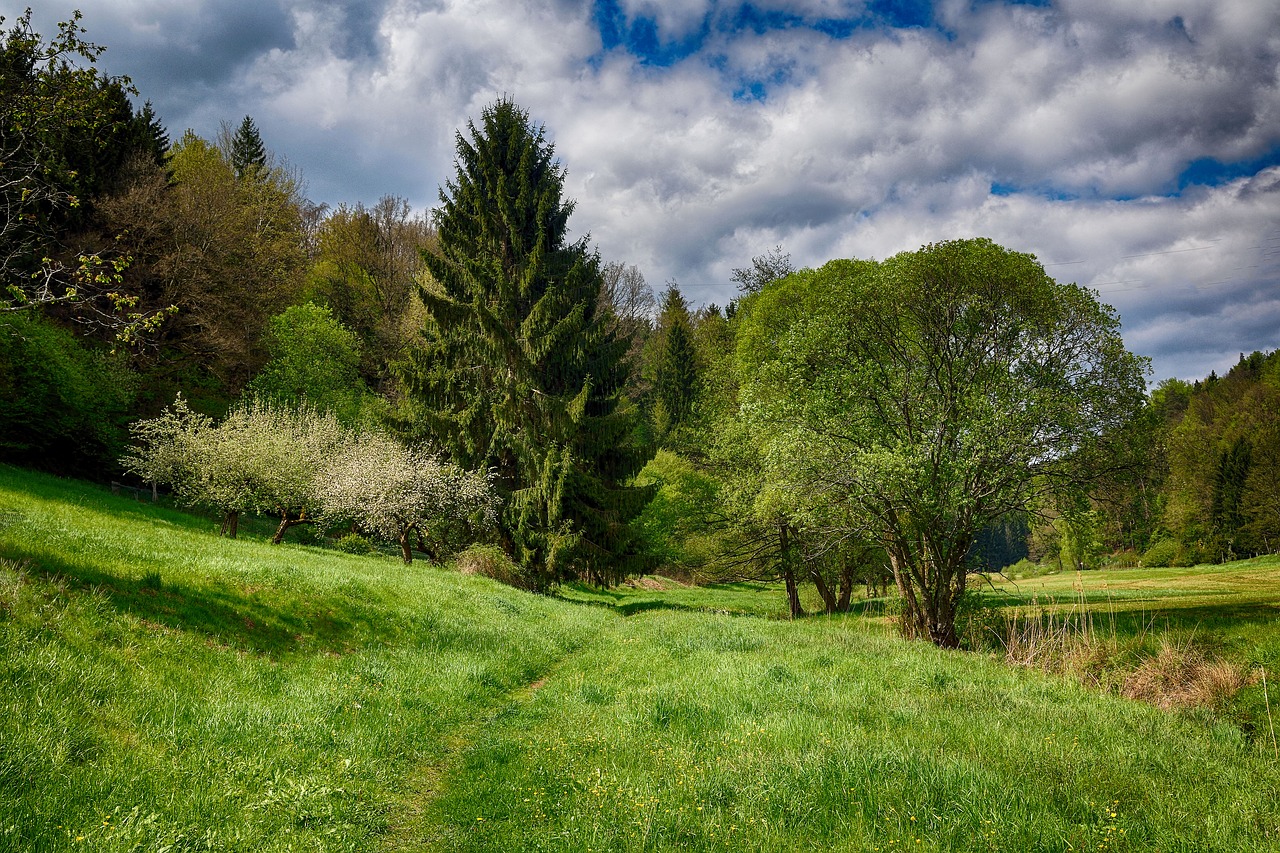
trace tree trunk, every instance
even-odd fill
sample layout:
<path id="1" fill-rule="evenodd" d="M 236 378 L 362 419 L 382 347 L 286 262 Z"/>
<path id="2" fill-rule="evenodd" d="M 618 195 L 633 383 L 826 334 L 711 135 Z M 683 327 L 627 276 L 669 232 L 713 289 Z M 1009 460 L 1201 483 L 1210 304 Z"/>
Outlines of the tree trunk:
<path id="1" fill-rule="evenodd" d="M 827 583 L 820 570 L 815 567 L 810 570 L 810 575 L 823 601 L 825 613 L 829 615 L 834 614 L 838 608 L 838 603 L 835 593 Z"/>
<path id="2" fill-rule="evenodd" d="M 779 525 L 779 549 L 782 572 L 787 592 L 790 615 L 792 619 L 803 618 L 806 614 L 800 602 L 798 592 L 798 585 L 794 570 L 794 547 L 790 535 L 791 531 L 788 524 L 783 523 Z"/>
<path id="3" fill-rule="evenodd" d="M 225 536 L 228 538 L 235 539 L 238 531 L 238 511 L 231 511 L 224 514 L 223 520 L 220 529 L 219 536 Z"/>
<path id="4" fill-rule="evenodd" d="M 928 636 L 927 626 L 911 574 L 910 565 L 903 554 L 890 551 L 890 561 L 897 587 L 902 600 L 903 611 L 901 616 L 900 629 L 904 637 L 912 639 Z"/>
<path id="5" fill-rule="evenodd" d="M 411 564 L 413 559 L 412 550 L 409 534 L 409 529 L 402 529 L 399 535 L 399 542 L 401 549 L 403 561 L 407 565 Z"/>
<path id="6" fill-rule="evenodd" d="M 281 544 L 287 530 L 293 526 L 300 524 L 307 524 L 311 523 L 311 519 L 306 518 L 305 514 L 297 518 L 290 518 L 287 511 L 281 513 L 281 521 L 271 541 L 272 544 L 277 545 Z"/>
<path id="7" fill-rule="evenodd" d="M 849 612 L 854 581 L 854 571 L 852 563 L 845 557 L 842 558 L 838 599 L 836 605 L 837 612 L 844 613 Z"/>

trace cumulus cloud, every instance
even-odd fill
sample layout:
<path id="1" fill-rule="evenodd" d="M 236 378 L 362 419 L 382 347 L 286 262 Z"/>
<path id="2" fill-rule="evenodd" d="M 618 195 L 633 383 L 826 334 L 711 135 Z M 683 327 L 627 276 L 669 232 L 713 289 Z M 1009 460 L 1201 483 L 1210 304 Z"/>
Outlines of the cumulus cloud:
<path id="1" fill-rule="evenodd" d="M 596 241 L 605 257 L 637 264 L 655 286 L 674 278 L 695 301 L 724 303 L 734 295 L 729 271 L 780 243 L 803 265 L 841 256 L 882 257 L 938 239 L 980 235 L 1038 255 L 1056 277 L 1094 287 L 1120 312 L 1130 347 L 1154 358 L 1156 376 L 1194 377 L 1229 366 L 1241 351 L 1280 346 L 1279 232 L 1280 90 L 1280 7 L 1251 0 L 1061 0 L 1048 6 L 942 0 L 913 20 L 886 18 L 862 0 L 759 0 L 755 2 L 620 0 L 364 0 L 360 2 L 129 0 L 87 13 L 90 36 L 111 48 L 102 61 L 110 72 L 131 74 L 171 127 L 213 134 L 219 122 L 252 113 L 269 144 L 302 168 L 315 199 L 339 203 L 397 193 L 424 209 L 452 170 L 454 132 L 498 96 L 510 95 L 546 126 L 569 173 L 568 191 L 579 202 L 573 225 Z M 21 11 L 9 0 L 0 0 L 0 14 Z"/>

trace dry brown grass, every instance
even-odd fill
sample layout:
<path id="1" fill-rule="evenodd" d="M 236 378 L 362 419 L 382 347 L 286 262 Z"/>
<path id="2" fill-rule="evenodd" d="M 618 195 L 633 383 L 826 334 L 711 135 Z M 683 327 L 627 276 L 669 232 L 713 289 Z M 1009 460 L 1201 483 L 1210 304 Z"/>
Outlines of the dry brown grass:
<path id="1" fill-rule="evenodd" d="M 1144 660 L 1124 678 L 1120 693 L 1127 698 L 1148 702 L 1164 709 L 1201 707 L 1221 708 L 1242 688 L 1250 683 L 1248 676 L 1235 664 L 1207 654 L 1189 643 L 1179 646 L 1163 640 L 1155 655 Z"/>
<path id="2" fill-rule="evenodd" d="M 1092 614 L 1082 609 L 1063 612 L 1041 611 L 1038 615 L 1009 614 L 997 632 L 1006 663 L 1070 675 L 1086 684 L 1165 709 L 1223 708 L 1238 691 L 1253 682 L 1244 669 L 1202 648 L 1191 639 L 1178 643 L 1163 637 L 1154 653 L 1142 652 L 1145 637 L 1121 641 L 1113 630 L 1098 627 Z"/>
<path id="3" fill-rule="evenodd" d="M 517 565 L 498 547 L 486 545 L 473 545 L 458 556 L 456 563 L 458 571 L 465 575 L 480 575 L 514 587 L 529 588 L 529 580 L 521 568 Z"/>
<path id="4" fill-rule="evenodd" d="M 626 580 L 625 585 L 630 587 L 652 591 L 664 591 L 685 585 L 676 581 L 666 578 L 658 576 L 643 576 Z"/>

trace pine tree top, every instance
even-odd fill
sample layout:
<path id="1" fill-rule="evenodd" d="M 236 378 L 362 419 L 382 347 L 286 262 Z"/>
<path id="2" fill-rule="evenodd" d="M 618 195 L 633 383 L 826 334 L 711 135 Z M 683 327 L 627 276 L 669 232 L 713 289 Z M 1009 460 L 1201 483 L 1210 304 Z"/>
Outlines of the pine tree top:
<path id="1" fill-rule="evenodd" d="M 247 114 L 233 137 L 231 151 L 231 162 L 237 178 L 252 177 L 266 170 L 267 162 L 267 153 L 258 130 L 251 117 Z"/>

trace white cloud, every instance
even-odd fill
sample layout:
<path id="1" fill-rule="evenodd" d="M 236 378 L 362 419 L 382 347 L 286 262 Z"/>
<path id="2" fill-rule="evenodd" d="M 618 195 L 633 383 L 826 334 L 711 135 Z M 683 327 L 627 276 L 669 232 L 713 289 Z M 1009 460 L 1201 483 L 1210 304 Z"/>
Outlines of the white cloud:
<path id="1" fill-rule="evenodd" d="M 935 8 L 942 31 L 859 29 L 842 41 L 803 26 L 759 33 L 724 29 L 738 6 L 706 0 L 622 0 L 622 15 L 655 19 L 663 45 L 708 29 L 701 51 L 665 68 L 646 65 L 620 48 L 602 54 L 591 2 L 448 1 L 188 3 L 135 0 L 92 11 L 90 36 L 109 45 L 108 70 L 132 73 L 172 128 L 214 133 L 218 120 L 253 114 L 269 144 L 302 167 L 316 198 L 334 203 L 398 193 L 425 207 L 452 169 L 454 131 L 500 95 L 511 95 L 548 129 L 569 172 L 568 191 L 580 203 L 572 225 L 591 234 L 606 257 L 638 264 L 655 286 L 673 277 L 696 299 L 723 303 L 734 295 L 729 270 L 781 242 L 799 263 L 816 264 L 837 256 L 884 256 L 934 240 L 979 234 L 1061 264 L 1049 272 L 1095 286 L 1120 309 L 1131 346 L 1156 357 L 1156 375 L 1199 376 L 1245 349 L 1280 347 L 1276 254 L 1248 248 L 1275 239 L 1280 207 L 1274 172 L 1168 197 L 1186 164 L 1205 157 L 1230 162 L 1260 157 L 1280 147 L 1280 6 L 1251 0 L 1163 0 L 1133 5 L 1104 0 L 1063 0 L 1050 8 L 945 1 Z M 862 0 L 761 0 L 756 10 L 782 10 L 810 21 L 864 14 Z M 751 81 L 764 84 L 764 100 L 733 97 Z M 13 14 L 12 0 L 0 0 L 0 13 Z"/>

